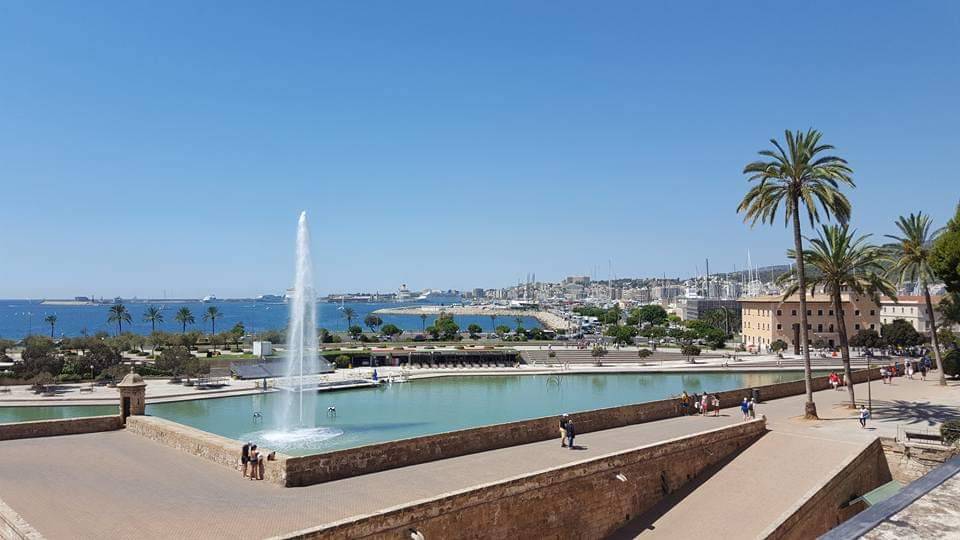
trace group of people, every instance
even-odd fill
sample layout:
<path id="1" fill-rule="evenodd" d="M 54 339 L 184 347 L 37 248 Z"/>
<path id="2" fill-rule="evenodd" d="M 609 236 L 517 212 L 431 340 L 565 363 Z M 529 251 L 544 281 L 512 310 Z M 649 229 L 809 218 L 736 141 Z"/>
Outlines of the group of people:
<path id="1" fill-rule="evenodd" d="M 561 417 L 559 423 L 559 428 L 561 439 L 561 447 L 567 447 L 574 450 L 574 441 L 576 434 L 576 427 L 573 421 L 566 412 Z"/>
<path id="2" fill-rule="evenodd" d="M 831 372 L 828 378 L 829 382 L 831 386 L 834 390 L 840 390 L 842 387 L 847 386 L 848 383 L 845 372 L 842 376 L 835 372 Z"/>
<path id="3" fill-rule="evenodd" d="M 242 446 L 241 453 L 241 464 L 243 477 L 252 480 L 264 480 L 265 460 L 273 456 L 263 456 L 260 451 L 257 445 L 251 442 L 248 442 Z"/>
<path id="4" fill-rule="evenodd" d="M 702 394 L 694 393 L 692 396 L 684 390 L 680 397 L 680 415 L 683 416 L 696 414 L 706 416 L 711 410 L 714 416 L 719 416 L 720 404 L 719 395 L 706 393 Z"/>

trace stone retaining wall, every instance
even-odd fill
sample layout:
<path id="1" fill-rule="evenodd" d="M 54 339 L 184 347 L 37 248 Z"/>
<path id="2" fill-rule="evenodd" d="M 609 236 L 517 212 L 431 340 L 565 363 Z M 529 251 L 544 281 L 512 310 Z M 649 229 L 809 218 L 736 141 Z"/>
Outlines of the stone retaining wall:
<path id="1" fill-rule="evenodd" d="M 98 416 L 78 418 L 46 420 L 0 424 L 0 441 L 8 440 L 88 433 L 117 430 L 124 426 L 120 415 Z"/>
<path id="2" fill-rule="evenodd" d="M 881 441 L 875 438 L 861 452 L 847 460 L 831 473 L 827 481 L 809 492 L 806 496 L 780 518 L 777 524 L 763 533 L 761 537 L 770 540 L 798 540 L 818 537 L 865 509 L 866 505 L 862 501 L 850 506 L 845 506 L 848 502 L 892 480 L 891 474 Z"/>
<path id="3" fill-rule="evenodd" d="M 205 459 L 223 466 L 239 471 L 240 466 L 239 462 L 242 442 L 213 434 L 174 422 L 151 416 L 129 416 L 127 420 L 125 429 L 159 443 Z M 275 461 L 267 461 L 265 465 L 264 479 L 282 485 L 286 485 L 286 462 L 290 457 L 277 452 Z M 270 450 L 261 448 L 262 455 L 266 455 Z"/>
<path id="4" fill-rule="evenodd" d="M 30 525 L 16 512 L 0 499 L 0 539 L 9 540 L 43 540 L 44 537 Z"/>
<path id="5" fill-rule="evenodd" d="M 305 486 L 375 472 L 490 450 L 547 440 L 558 436 L 557 417 L 545 417 L 529 420 L 493 425 L 368 445 L 320 454 L 289 458 L 287 463 L 286 486 Z M 573 413 L 580 434 L 679 416 L 679 403 L 675 398 L 644 403 Z M 757 387 L 763 401 L 805 393 L 805 383 L 801 380 Z M 749 394 L 750 388 L 717 393 L 723 407 L 735 407 Z M 813 378 L 813 387 L 815 391 L 829 388 L 828 377 Z M 866 381 L 866 370 L 853 372 L 853 380 L 857 383 Z M 872 377 L 877 378 L 880 371 L 875 367 Z"/>
<path id="6" fill-rule="evenodd" d="M 408 538 L 413 528 L 427 538 L 603 538 L 614 532 L 633 518 L 650 509 L 668 494 L 688 483 L 705 469 L 727 459 L 753 442 L 765 432 L 765 419 L 748 422 L 637 448 L 451 493 L 438 497 L 294 533 L 284 537 L 301 539 Z"/>

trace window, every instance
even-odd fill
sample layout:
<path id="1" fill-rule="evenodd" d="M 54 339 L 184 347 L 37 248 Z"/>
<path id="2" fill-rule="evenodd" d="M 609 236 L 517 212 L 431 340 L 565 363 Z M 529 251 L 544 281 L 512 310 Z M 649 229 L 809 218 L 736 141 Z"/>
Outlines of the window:
<path id="1" fill-rule="evenodd" d="M 834 325 L 830 323 L 828 332 L 834 332 Z"/>
<path id="2" fill-rule="evenodd" d="M 823 311 L 822 309 L 818 309 L 817 314 L 819 316 L 823 316 Z"/>
<path id="3" fill-rule="evenodd" d="M 792 312 L 792 316 L 796 316 L 797 314 L 797 310 L 791 310 Z"/>
<path id="4" fill-rule="evenodd" d="M 855 316 L 860 316 L 860 310 L 855 310 Z"/>
<path id="5" fill-rule="evenodd" d="M 855 330 L 859 330 L 861 329 L 861 325 L 859 324 L 855 324 Z"/>
<path id="6" fill-rule="evenodd" d="M 782 330 L 782 324 L 776 324 L 777 328 L 776 329 L 778 330 Z"/>
<path id="7" fill-rule="evenodd" d="M 871 330 L 875 330 L 875 324 L 870 324 L 870 328 Z"/>
<path id="8" fill-rule="evenodd" d="M 875 310 L 871 309 L 869 313 L 871 317 L 872 316 L 875 316 Z"/>
<path id="9" fill-rule="evenodd" d="M 812 314 L 812 310 L 807 310 L 807 316 L 811 316 Z"/>
<path id="10" fill-rule="evenodd" d="M 829 317 L 834 315 L 834 311 L 835 310 L 831 309 L 828 312 Z"/>
<path id="11" fill-rule="evenodd" d="M 780 309 L 776 310 L 776 314 L 777 316 L 781 316 L 782 314 L 782 310 L 778 310 Z"/>
<path id="12" fill-rule="evenodd" d="M 823 324 L 818 324 L 817 327 L 817 332 L 823 332 Z"/>
<path id="13" fill-rule="evenodd" d="M 807 331 L 812 330 L 812 326 L 811 324 L 807 324 Z"/>

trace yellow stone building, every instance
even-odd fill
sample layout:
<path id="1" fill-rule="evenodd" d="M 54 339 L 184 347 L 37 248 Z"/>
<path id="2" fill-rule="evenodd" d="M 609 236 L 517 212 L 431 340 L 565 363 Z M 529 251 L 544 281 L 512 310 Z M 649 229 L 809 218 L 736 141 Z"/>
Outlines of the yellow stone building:
<path id="1" fill-rule="evenodd" d="M 745 346 L 750 350 L 766 352 L 771 343 L 779 339 L 787 343 L 790 348 L 795 350 L 799 347 L 800 323 L 799 298 L 796 294 L 786 300 L 779 296 L 744 297 L 740 299 L 742 310 L 742 334 Z M 839 346 L 839 337 L 836 326 L 836 318 L 829 294 L 807 295 L 809 341 L 813 344 L 816 340 L 821 339 L 830 347 Z M 869 298 L 843 293 L 841 297 L 848 337 L 852 336 L 862 329 L 880 330 L 880 307 L 872 302 Z"/>

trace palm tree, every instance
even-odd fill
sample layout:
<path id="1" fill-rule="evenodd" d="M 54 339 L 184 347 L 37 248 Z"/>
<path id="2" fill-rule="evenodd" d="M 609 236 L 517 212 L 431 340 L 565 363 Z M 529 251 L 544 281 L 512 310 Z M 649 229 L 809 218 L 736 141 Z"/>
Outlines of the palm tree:
<path id="1" fill-rule="evenodd" d="M 204 314 L 203 313 L 202 319 L 204 322 L 209 321 L 211 322 L 211 335 L 215 334 L 215 323 L 216 319 L 222 316 L 222 313 L 217 306 L 210 306 Z"/>
<path id="2" fill-rule="evenodd" d="M 44 321 L 51 326 L 51 338 L 54 338 L 55 326 L 57 321 L 57 317 L 54 313 L 45 317 Z"/>
<path id="3" fill-rule="evenodd" d="M 152 333 L 156 332 L 155 326 L 157 322 L 161 323 L 165 320 L 161 309 L 155 306 L 149 306 L 146 310 L 143 316 L 143 322 L 151 322 L 151 329 Z"/>
<path id="4" fill-rule="evenodd" d="M 805 265 L 814 268 L 817 274 L 808 278 L 807 285 L 812 295 L 820 287 L 830 295 L 836 322 L 845 376 L 845 380 L 852 380 L 849 346 L 849 337 L 846 326 L 841 291 L 848 290 L 859 295 L 868 297 L 879 306 L 881 294 L 896 299 L 896 287 L 884 277 L 886 259 L 882 248 L 867 242 L 870 235 L 856 236 L 856 231 L 849 231 L 847 225 L 824 225 L 818 238 L 808 240 L 812 248 L 803 251 L 802 256 Z M 798 291 L 798 285 L 795 270 L 781 277 L 781 281 L 786 281 L 788 286 L 784 294 L 784 300 Z M 856 407 L 854 385 L 847 385 L 851 409 Z M 796 260 L 796 254 L 790 249 L 787 255 Z"/>
<path id="5" fill-rule="evenodd" d="M 195 324 L 195 318 L 191 311 L 188 307 L 181 307 L 177 312 L 174 318 L 176 321 L 182 324 L 182 333 L 185 333 L 185 329 L 187 324 Z"/>
<path id="6" fill-rule="evenodd" d="M 497 316 L 498 315 L 494 314 L 489 315 L 489 316 L 491 320 L 491 327 L 492 331 L 495 331 L 496 325 Z"/>
<path id="7" fill-rule="evenodd" d="M 750 222 L 752 226 L 759 222 L 773 224 L 782 206 L 785 225 L 793 225 L 794 253 L 802 253 L 801 210 L 808 216 L 812 227 L 820 220 L 818 204 L 828 220 L 833 214 L 840 223 L 847 223 L 851 210 L 850 201 L 839 191 L 842 184 L 853 188 L 852 170 L 843 158 L 822 153 L 833 149 L 832 145 L 820 144 L 821 133 L 811 129 L 805 133 L 785 131 L 786 150 L 774 139 L 769 140 L 776 150 L 763 150 L 758 153 L 769 160 L 749 163 L 744 169 L 749 181 L 760 181 L 748 191 L 736 210 L 745 213 L 745 222 Z M 816 406 L 813 398 L 807 322 L 806 279 L 802 255 L 796 259 L 801 321 L 800 327 L 806 391 L 805 417 L 817 418 Z"/>
<path id="8" fill-rule="evenodd" d="M 425 322 L 427 318 L 427 316 L 426 314 L 422 314 L 420 315 L 422 326 L 422 331 L 426 332 L 425 331 Z"/>
<path id="9" fill-rule="evenodd" d="M 132 319 L 131 315 L 123 304 L 117 303 L 110 307 L 107 321 L 110 323 L 114 322 L 118 324 L 118 336 L 122 331 L 122 325 L 124 322 L 131 323 Z"/>
<path id="10" fill-rule="evenodd" d="M 930 321 L 932 342 L 941 386 L 947 384 L 942 364 L 936 327 L 935 317 L 928 285 L 935 277 L 929 264 L 930 256 L 930 248 L 939 231 L 931 231 L 930 217 L 920 212 L 916 214 L 911 213 L 908 217 L 900 216 L 896 224 L 902 236 L 885 235 L 898 243 L 893 250 L 894 263 L 890 269 L 890 275 L 896 275 L 898 284 L 911 283 L 918 283 L 924 294 L 928 317 Z"/>
<path id="11" fill-rule="evenodd" d="M 356 316 L 354 309 L 350 307 L 345 307 L 342 312 L 344 317 L 347 321 L 347 329 L 349 332 L 349 327 L 352 326 L 352 321 Z"/>

